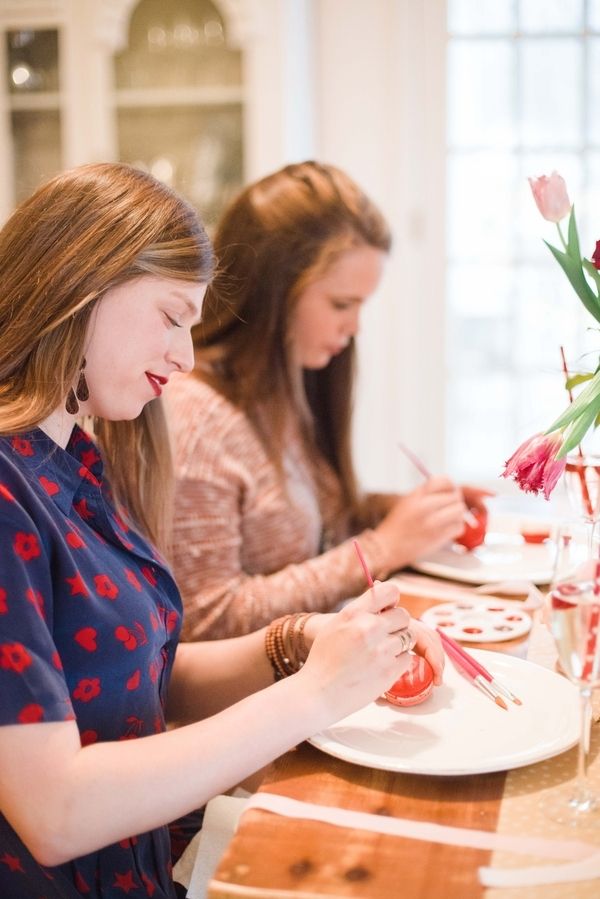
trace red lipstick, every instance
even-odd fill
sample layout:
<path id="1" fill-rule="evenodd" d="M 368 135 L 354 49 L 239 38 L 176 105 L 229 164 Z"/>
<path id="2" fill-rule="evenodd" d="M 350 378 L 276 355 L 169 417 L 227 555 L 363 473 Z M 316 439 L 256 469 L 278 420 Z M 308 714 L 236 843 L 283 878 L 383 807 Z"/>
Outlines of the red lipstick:
<path id="1" fill-rule="evenodd" d="M 148 380 L 151 385 L 154 392 L 157 397 L 162 394 L 162 386 L 166 385 L 168 381 L 168 378 L 146 371 L 145 373 Z"/>

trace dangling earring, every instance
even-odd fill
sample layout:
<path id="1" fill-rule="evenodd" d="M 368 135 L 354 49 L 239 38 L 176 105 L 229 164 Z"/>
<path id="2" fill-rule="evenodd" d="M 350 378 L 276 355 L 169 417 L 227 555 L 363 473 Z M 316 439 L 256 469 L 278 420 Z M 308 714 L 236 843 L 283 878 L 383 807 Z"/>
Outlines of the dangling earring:
<path id="1" fill-rule="evenodd" d="M 84 371 L 86 366 L 85 356 L 82 361 L 78 383 L 75 392 L 76 396 L 79 401 L 84 402 L 89 399 L 89 390 Z"/>
<path id="2" fill-rule="evenodd" d="M 72 415 L 76 415 L 79 411 L 79 405 L 78 400 L 85 403 L 89 398 L 89 390 L 84 371 L 86 364 L 85 356 L 81 365 L 77 386 L 75 390 L 71 387 L 68 393 L 65 405 L 66 411 Z"/>

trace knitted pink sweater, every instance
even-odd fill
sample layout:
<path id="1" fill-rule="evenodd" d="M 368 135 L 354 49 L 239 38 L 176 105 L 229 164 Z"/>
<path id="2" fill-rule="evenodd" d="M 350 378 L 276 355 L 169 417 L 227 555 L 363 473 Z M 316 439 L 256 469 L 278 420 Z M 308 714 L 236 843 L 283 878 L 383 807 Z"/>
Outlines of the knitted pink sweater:
<path id="1" fill-rule="evenodd" d="M 175 376 L 166 392 L 166 403 L 172 437 L 177 480 L 174 531 L 174 572 L 183 596 L 185 610 L 183 640 L 214 639 L 244 634 L 258 629 L 280 615 L 299 610 L 330 611 L 342 600 L 364 591 L 365 580 L 349 535 L 338 478 L 323 457 L 308 459 L 299 439 L 288 441 L 284 465 L 287 484 L 282 483 L 246 416 L 209 386 L 192 376 Z M 374 577 L 383 574 L 380 548 L 374 531 L 367 529 L 357 535 Z"/>

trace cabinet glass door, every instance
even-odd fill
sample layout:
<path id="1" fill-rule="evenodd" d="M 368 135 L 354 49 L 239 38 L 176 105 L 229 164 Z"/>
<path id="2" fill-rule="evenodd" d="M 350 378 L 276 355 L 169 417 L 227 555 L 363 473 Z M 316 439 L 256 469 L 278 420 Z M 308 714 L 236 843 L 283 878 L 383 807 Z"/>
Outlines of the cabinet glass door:
<path id="1" fill-rule="evenodd" d="M 119 159 L 148 170 L 183 194 L 193 203 L 209 226 L 216 220 L 224 204 L 241 185 L 243 169 L 242 150 L 242 72 L 240 51 L 228 46 L 224 22 L 216 6 L 208 0 L 174 0 L 168 4 L 158 0 L 141 0 L 133 12 L 127 48 L 115 58 Z"/>
<path id="2" fill-rule="evenodd" d="M 57 30 L 30 30 L 6 31 L 6 90 L 8 95 L 11 121 L 14 168 L 15 200 L 19 202 L 26 197 L 42 182 L 61 169 L 61 136 L 59 68 L 58 64 L 59 42 Z"/>

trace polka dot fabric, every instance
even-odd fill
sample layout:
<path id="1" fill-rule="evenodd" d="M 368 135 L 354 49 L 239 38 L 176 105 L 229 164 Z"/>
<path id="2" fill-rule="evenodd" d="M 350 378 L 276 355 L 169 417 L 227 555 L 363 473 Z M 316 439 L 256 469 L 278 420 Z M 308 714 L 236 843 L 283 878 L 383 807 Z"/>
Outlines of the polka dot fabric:
<path id="1" fill-rule="evenodd" d="M 83 744 L 134 739 L 165 730 L 166 691 L 180 629 L 182 604 L 170 572 L 153 548 L 116 513 L 97 446 L 76 426 L 65 451 L 39 430 L 15 437 L 0 437 L 0 544 L 2 551 L 0 578 L 0 725 L 28 724 L 33 722 L 76 720 Z M 60 897 L 175 897 L 170 875 L 170 848 L 167 828 L 136 836 L 57 868 L 43 868 L 33 859 L 5 819 L 0 814 L 0 896 L 38 899 Z"/>

